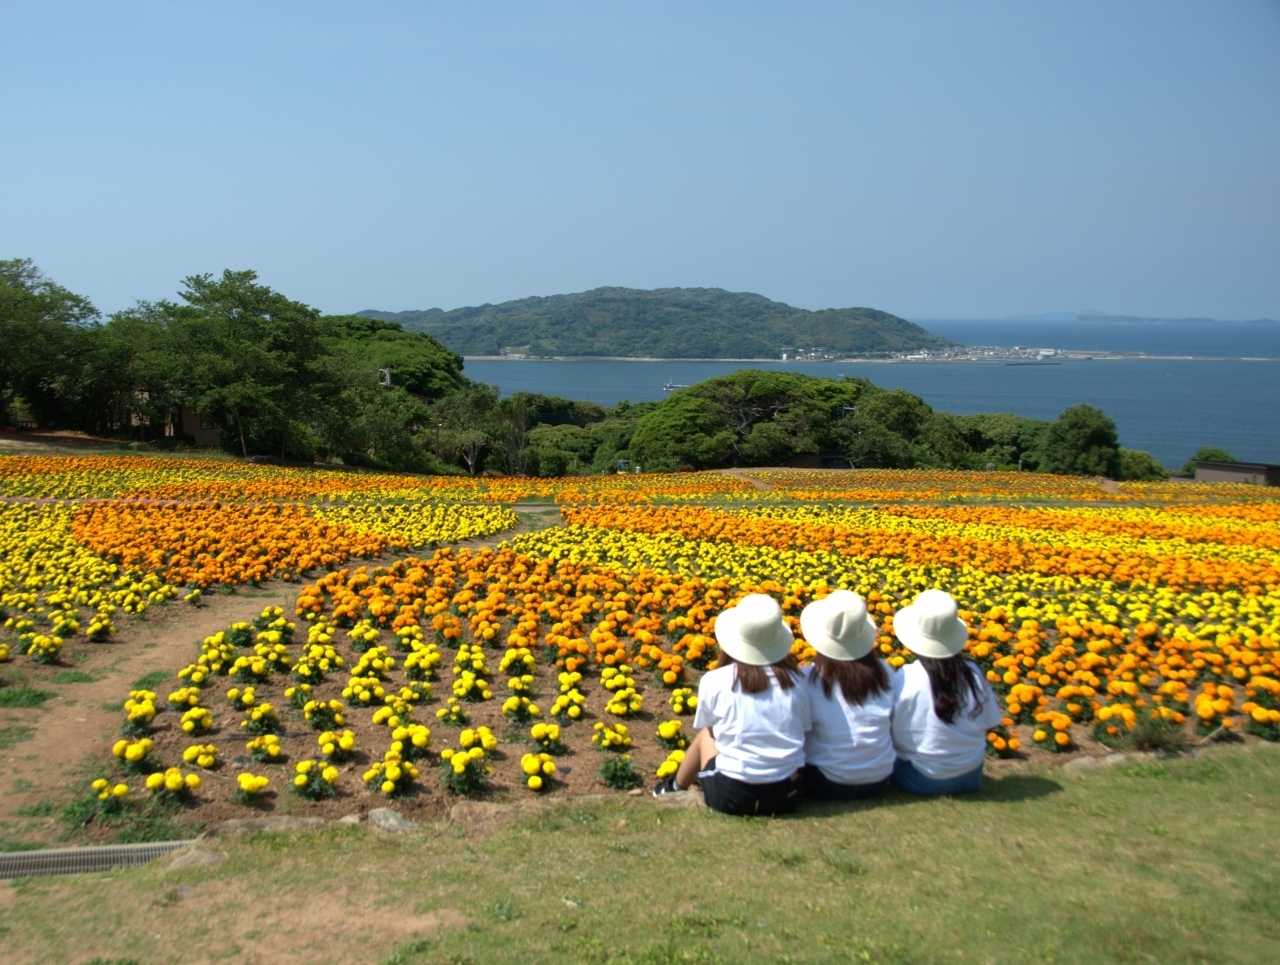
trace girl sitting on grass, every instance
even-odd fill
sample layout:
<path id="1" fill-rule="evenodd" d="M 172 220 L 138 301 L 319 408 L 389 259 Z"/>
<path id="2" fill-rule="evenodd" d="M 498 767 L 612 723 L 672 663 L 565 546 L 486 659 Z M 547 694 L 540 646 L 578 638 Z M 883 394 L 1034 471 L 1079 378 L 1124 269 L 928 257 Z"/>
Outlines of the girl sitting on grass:
<path id="1" fill-rule="evenodd" d="M 873 797 L 885 790 L 895 765 L 895 754 L 891 732 L 898 677 L 873 649 L 878 633 L 862 597 L 847 590 L 838 590 L 806 606 L 800 619 L 804 635 L 817 654 L 804 676 L 812 708 L 813 726 L 805 742 L 804 793 L 813 800 L 849 800 Z"/>
<path id="2" fill-rule="evenodd" d="M 687 790 L 695 780 L 701 785 L 708 807 L 727 814 L 768 816 L 792 812 L 801 800 L 801 770 L 805 762 L 805 734 L 811 727 L 809 696 L 791 651 L 793 636 L 776 601 L 764 594 L 750 594 L 716 618 L 715 633 L 720 652 L 716 669 L 704 674 L 699 684 L 694 736 L 676 773 L 654 787 L 654 797 Z"/>
<path id="3" fill-rule="evenodd" d="M 968 626 L 958 618 L 956 601 L 944 591 L 926 590 L 894 617 L 894 632 L 905 647 L 920 658 L 902 668 L 900 694 L 893 714 L 892 735 L 897 757 L 891 781 L 899 788 L 912 794 L 947 795 L 976 791 L 981 784 L 988 730 L 1000 723 L 1002 713 L 988 682 L 978 666 L 960 655 L 968 638 Z"/>

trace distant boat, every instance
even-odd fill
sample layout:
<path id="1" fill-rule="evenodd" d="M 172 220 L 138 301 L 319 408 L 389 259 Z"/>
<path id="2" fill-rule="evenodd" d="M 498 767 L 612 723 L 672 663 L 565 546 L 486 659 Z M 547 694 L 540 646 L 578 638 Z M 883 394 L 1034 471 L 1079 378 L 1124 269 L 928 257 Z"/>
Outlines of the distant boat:
<path id="1" fill-rule="evenodd" d="M 1060 362 L 1040 361 L 1009 361 L 1004 364 L 1008 366 L 1037 366 L 1058 365 L 1062 364 Z"/>
<path id="2" fill-rule="evenodd" d="M 689 385 L 672 383 L 669 382 L 664 384 L 663 389 L 666 392 L 671 392 L 676 390 L 690 387 Z"/>

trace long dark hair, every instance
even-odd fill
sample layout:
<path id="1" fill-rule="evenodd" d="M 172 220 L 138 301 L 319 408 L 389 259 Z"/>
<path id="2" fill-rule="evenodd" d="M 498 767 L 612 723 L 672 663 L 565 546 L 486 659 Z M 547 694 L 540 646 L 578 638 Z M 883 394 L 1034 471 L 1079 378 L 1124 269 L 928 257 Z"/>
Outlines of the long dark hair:
<path id="1" fill-rule="evenodd" d="M 979 670 L 959 654 L 945 658 L 918 657 L 928 676 L 932 690 L 934 711 L 938 718 L 948 724 L 953 722 L 956 714 L 966 702 L 965 691 L 972 699 L 972 708 L 968 716 L 975 718 L 981 713 L 984 691 L 978 676 Z"/>
<path id="2" fill-rule="evenodd" d="M 736 660 L 720 648 L 716 667 L 732 665 L 734 669 L 734 687 L 746 694 L 755 694 L 765 692 L 769 686 L 769 677 L 764 666 L 747 664 Z M 794 655 L 789 653 L 782 660 L 771 665 L 778 685 L 781 690 L 790 690 L 795 684 L 792 674 L 798 671 L 798 664 Z"/>
<path id="3" fill-rule="evenodd" d="M 846 703 L 852 706 L 860 706 L 869 699 L 889 690 L 890 682 L 886 666 L 877 654 L 873 651 L 855 660 L 837 660 L 819 653 L 814 656 L 814 668 L 826 697 L 831 698 L 834 687 L 838 685 Z"/>

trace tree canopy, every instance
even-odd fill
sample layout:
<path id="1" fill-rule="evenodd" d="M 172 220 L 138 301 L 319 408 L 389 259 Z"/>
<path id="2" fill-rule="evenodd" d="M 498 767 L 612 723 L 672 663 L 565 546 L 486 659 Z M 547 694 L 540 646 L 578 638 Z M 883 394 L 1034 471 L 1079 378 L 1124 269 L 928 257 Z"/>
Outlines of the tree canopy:
<path id="1" fill-rule="evenodd" d="M 1114 422 L 1100 410 L 1086 403 L 1068 408 L 1048 427 L 1043 444 L 1042 468 L 1049 472 L 1067 474 L 1094 475 L 1116 478 L 1119 467 L 1118 435 Z"/>
<path id="2" fill-rule="evenodd" d="M 1181 470 L 1184 473 L 1194 473 L 1197 461 L 1206 461 L 1228 463 L 1240 462 L 1234 455 L 1224 448 L 1212 446 L 1199 447 L 1192 456 L 1183 466 Z"/>
<path id="3" fill-rule="evenodd" d="M 186 406 L 217 426 L 224 446 L 235 454 L 297 459 L 338 456 L 348 463 L 406 469 L 445 468 L 422 443 L 430 403 L 466 387 L 461 358 L 425 334 L 404 332 L 396 325 L 365 318 L 328 317 L 259 283 L 253 271 L 224 271 L 220 276 L 194 275 L 183 280 L 177 299 L 140 303 L 103 321 L 88 301 L 45 279 L 29 261 L 0 262 L 0 330 L 7 348 L 0 366 L 0 402 L 6 409 L 17 396 L 42 424 L 154 439 L 177 425 Z M 390 369 L 392 386 L 379 385 L 379 368 Z"/>

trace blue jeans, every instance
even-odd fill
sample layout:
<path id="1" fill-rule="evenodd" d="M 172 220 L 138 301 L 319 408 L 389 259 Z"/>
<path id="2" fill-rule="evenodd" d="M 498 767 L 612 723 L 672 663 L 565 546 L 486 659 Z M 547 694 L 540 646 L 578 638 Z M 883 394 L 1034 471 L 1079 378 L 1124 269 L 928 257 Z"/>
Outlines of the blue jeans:
<path id="1" fill-rule="evenodd" d="M 892 783 L 901 790 L 912 794 L 933 796 L 969 793 L 978 790 L 981 784 L 983 772 L 982 766 L 956 777 L 947 779 L 936 779 L 926 776 L 907 760 L 898 757 L 891 778 Z"/>

